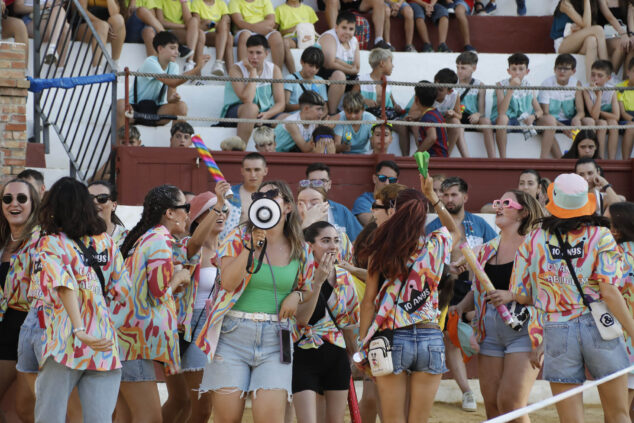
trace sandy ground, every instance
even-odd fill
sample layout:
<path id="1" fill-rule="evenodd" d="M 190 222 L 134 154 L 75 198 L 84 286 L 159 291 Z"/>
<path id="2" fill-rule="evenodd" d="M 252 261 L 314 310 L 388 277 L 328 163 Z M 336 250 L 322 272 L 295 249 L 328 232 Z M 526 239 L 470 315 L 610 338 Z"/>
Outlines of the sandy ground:
<path id="1" fill-rule="evenodd" d="M 437 402 L 434 406 L 429 423 L 463 423 L 482 422 L 486 420 L 484 409 L 479 403 L 478 412 L 469 413 L 462 411 L 459 404 L 450 404 Z M 537 411 L 530 416 L 532 422 L 541 423 L 555 423 L 559 422 L 556 412 L 555 407 L 551 406 Z M 588 423 L 595 423 L 603 422 L 603 414 L 601 406 L 585 406 L 585 421 Z M 251 413 L 251 409 L 246 409 L 242 421 L 249 423 L 253 422 Z M 345 422 L 350 422 L 349 416 L 346 416 Z"/>

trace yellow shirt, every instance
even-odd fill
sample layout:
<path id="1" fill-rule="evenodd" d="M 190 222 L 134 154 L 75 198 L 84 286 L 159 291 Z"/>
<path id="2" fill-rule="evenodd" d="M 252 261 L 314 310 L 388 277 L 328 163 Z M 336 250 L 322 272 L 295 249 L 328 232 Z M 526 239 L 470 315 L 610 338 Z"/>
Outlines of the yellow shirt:
<path id="1" fill-rule="evenodd" d="M 143 7 L 151 10 L 154 9 L 158 9 L 162 8 L 162 1 L 160 0 L 137 0 L 136 3 L 137 8 Z M 129 5 L 129 0 L 126 0 L 126 6 Z"/>
<path id="2" fill-rule="evenodd" d="M 180 0 L 162 0 L 160 9 L 161 8 L 163 12 L 164 18 L 168 21 L 179 24 L 183 24 L 185 23 L 183 19 L 182 8 Z"/>
<path id="3" fill-rule="evenodd" d="M 314 24 L 318 19 L 313 9 L 309 6 L 302 4 L 298 7 L 292 7 L 286 4 L 282 4 L 275 9 L 275 20 L 279 27 L 280 31 L 286 30 L 295 26 L 299 23 L 309 23 Z"/>
<path id="4" fill-rule="evenodd" d="M 623 102 L 626 111 L 634 111 L 634 89 L 629 91 L 623 91 L 621 92 L 617 91 L 617 99 L 619 102 Z M 616 87 L 627 87 L 629 83 L 629 80 L 626 80 L 616 85 Z"/>
<path id="5" fill-rule="evenodd" d="M 209 20 L 214 22 L 218 22 L 224 14 L 229 14 L 228 8 L 226 4 L 223 0 L 215 0 L 213 5 L 208 5 L 202 0 L 193 0 L 191 7 L 191 12 L 199 15 L 202 20 Z"/>
<path id="6" fill-rule="evenodd" d="M 275 13 L 271 0 L 255 0 L 251 2 L 244 0 L 231 0 L 229 4 L 229 14 L 240 13 L 244 21 L 251 24 L 262 22 L 267 16 Z"/>

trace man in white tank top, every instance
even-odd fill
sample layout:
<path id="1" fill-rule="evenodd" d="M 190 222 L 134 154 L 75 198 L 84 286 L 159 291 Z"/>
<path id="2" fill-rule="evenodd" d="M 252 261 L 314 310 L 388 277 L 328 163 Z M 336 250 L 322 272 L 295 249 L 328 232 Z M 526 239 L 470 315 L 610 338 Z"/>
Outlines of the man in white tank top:
<path id="1" fill-rule="evenodd" d="M 357 39 L 354 36 L 356 21 L 355 15 L 351 12 L 341 12 L 337 18 L 337 24 L 334 28 L 323 33 L 318 42 L 321 46 L 324 56 L 324 64 L 318 73 L 319 76 L 328 80 L 335 80 L 339 81 L 356 79 L 360 68 L 360 56 Z M 333 115 L 337 113 L 337 109 L 347 86 L 340 84 L 332 84 L 328 91 L 328 104 L 329 114 Z"/>

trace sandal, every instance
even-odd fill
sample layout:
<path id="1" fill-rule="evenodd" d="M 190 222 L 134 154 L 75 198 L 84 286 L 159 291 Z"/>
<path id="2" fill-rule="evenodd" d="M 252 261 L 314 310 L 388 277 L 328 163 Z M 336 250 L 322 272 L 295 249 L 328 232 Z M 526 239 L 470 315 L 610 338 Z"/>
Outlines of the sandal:
<path id="1" fill-rule="evenodd" d="M 476 1 L 474 4 L 474 10 L 473 14 L 476 15 L 480 14 L 484 12 L 485 8 L 483 3 L 479 1 Z"/>

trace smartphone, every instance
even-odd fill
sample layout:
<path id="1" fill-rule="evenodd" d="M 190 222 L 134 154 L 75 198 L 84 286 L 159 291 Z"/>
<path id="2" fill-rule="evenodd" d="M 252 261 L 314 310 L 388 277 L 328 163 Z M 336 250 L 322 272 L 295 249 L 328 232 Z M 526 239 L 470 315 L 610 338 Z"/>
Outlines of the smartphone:
<path id="1" fill-rule="evenodd" d="M 285 364 L 289 364 L 292 362 L 291 345 L 291 334 L 290 329 L 286 328 L 279 328 L 280 350 L 280 359 L 281 363 Z"/>

